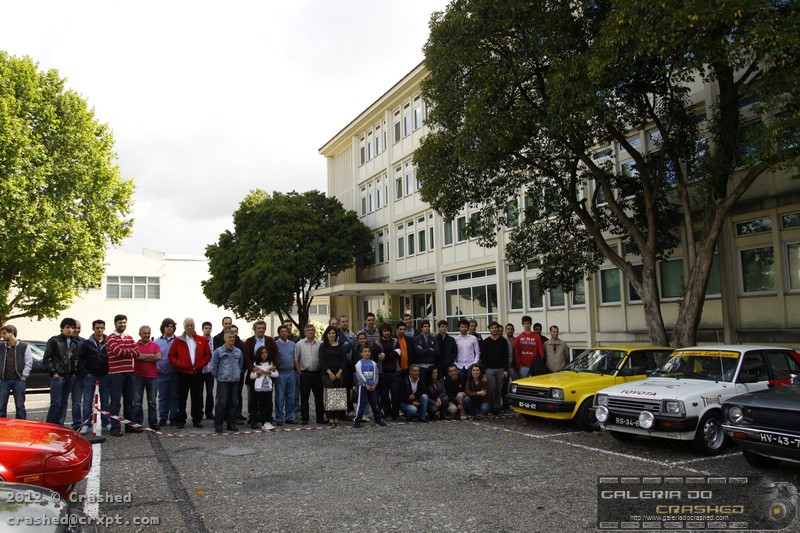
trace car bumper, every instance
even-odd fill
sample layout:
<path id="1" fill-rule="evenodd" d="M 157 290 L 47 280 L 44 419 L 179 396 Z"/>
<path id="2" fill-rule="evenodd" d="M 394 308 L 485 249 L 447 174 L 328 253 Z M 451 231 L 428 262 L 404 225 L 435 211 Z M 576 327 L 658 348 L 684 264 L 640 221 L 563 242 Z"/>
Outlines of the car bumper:
<path id="1" fill-rule="evenodd" d="M 570 418 L 575 409 L 575 402 L 569 402 L 561 400 L 534 398 L 513 393 L 509 393 L 506 397 L 508 403 L 514 411 L 522 413 L 535 415 L 543 413 L 556 414 L 569 414 L 565 418 Z"/>
<path id="2" fill-rule="evenodd" d="M 724 424 L 722 429 L 741 447 L 761 455 L 783 460 L 800 463 L 800 433 L 793 433 L 783 430 L 779 431 L 755 428 L 751 428 L 728 424 Z"/>
<path id="3" fill-rule="evenodd" d="M 601 428 L 609 430 L 642 435 L 679 440 L 692 440 L 695 436 L 698 421 L 698 417 L 690 417 L 678 419 L 656 415 L 653 427 L 646 429 L 639 426 L 638 416 L 633 415 L 610 412 L 608 420 L 601 424 Z"/>

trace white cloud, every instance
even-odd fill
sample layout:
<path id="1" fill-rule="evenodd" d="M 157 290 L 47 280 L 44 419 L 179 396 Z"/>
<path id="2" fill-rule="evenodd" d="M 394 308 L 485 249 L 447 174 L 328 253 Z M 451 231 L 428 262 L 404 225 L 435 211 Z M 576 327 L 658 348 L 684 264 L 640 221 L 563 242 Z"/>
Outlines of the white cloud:
<path id="1" fill-rule="evenodd" d="M 248 191 L 257 187 L 269 190 L 325 189 L 325 161 L 316 150 L 422 60 L 421 48 L 427 38 L 429 14 L 446 6 L 443 0 L 407 0 L 403 2 L 360 0 L 269 2 L 250 0 L 228 2 L 148 1 L 133 3 L 109 2 L 22 2 L 6 5 L 0 28 L 0 48 L 14 55 L 32 57 L 43 68 L 54 68 L 95 108 L 98 118 L 113 128 L 122 174 L 136 180 L 135 234 L 124 246 L 134 253 L 145 247 L 181 254 L 201 254 L 231 223 L 231 215 Z"/>

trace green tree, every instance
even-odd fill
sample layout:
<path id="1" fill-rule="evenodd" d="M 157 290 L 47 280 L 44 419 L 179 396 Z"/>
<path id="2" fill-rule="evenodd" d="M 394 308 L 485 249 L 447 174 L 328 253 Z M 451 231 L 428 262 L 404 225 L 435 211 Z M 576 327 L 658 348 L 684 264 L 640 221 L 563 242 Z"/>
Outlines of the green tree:
<path id="1" fill-rule="evenodd" d="M 679 241 L 680 226 L 686 227 L 688 273 L 672 343 L 679 346 L 694 344 L 717 242 L 727 214 L 757 178 L 771 172 L 797 172 L 800 131 L 800 74 L 797 50 L 800 43 L 800 21 L 797 1 L 691 0 L 663 3 L 646 0 L 582 0 L 574 2 L 497 2 L 490 0 L 455 0 L 445 12 L 433 14 L 425 61 L 429 74 L 423 82 L 423 95 L 433 106 L 428 120 L 432 129 L 415 154 L 424 198 L 448 220 L 467 204 L 480 209 L 481 219 L 468 228 L 486 245 L 495 245 L 497 225 L 516 224 L 513 200 L 522 192 L 525 198 L 524 218 L 513 231 L 505 256 L 520 266 L 537 259 L 542 267 L 542 287 L 572 289 L 579 280 L 596 272 L 605 258 L 618 267 L 642 299 L 650 341 L 662 345 L 669 342 L 661 312 L 656 273 L 658 261 L 668 257 Z M 701 111 L 691 105 L 692 82 L 705 81 L 717 94 L 715 106 Z M 621 237 L 642 257 L 641 267 L 632 265 L 614 243 Z M 619 170 L 607 156 L 615 146 L 628 153 L 633 163 Z M 745 122 L 739 103 L 746 97 L 753 97 L 752 116 L 765 119 Z"/>
<path id="2" fill-rule="evenodd" d="M 371 254 L 373 237 L 369 229 L 359 221 L 355 212 L 346 210 L 336 198 L 329 198 L 319 191 L 280 193 L 275 191 L 271 196 L 263 190 L 254 190 L 246 196 L 233 216 L 235 230 L 222 233 L 217 243 L 207 246 L 206 256 L 209 260 L 210 278 L 202 283 L 205 296 L 212 302 L 250 320 L 261 318 L 272 312 L 295 321 L 300 330 L 308 323 L 309 309 L 313 299 L 309 292 L 324 283 L 328 274 L 335 275 L 353 266 L 366 264 Z M 297 307 L 297 318 L 292 317 L 292 307 Z"/>
<path id="3" fill-rule="evenodd" d="M 132 221 L 129 217 L 133 201 L 134 182 L 122 178 L 115 160 L 113 135 L 107 125 L 98 122 L 84 100 L 75 92 L 65 89 L 65 82 L 54 69 L 43 73 L 31 58 L 17 58 L 0 51 L 0 237 L 0 323 L 19 317 L 54 318 L 82 291 L 99 285 L 104 271 L 105 250 L 109 244 L 118 245 L 131 233 Z"/>

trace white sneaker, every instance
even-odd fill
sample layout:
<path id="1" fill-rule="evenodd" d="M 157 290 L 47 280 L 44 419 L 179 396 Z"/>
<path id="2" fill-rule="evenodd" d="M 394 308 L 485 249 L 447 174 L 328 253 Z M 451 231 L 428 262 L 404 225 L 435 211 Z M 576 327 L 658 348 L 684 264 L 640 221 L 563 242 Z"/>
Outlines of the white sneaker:
<path id="1" fill-rule="evenodd" d="M 84 426 L 81 427 L 79 431 L 79 434 L 84 435 L 88 433 L 89 431 L 89 427 L 84 425 Z"/>
<path id="2" fill-rule="evenodd" d="M 271 423 L 267 422 L 265 422 L 262 426 L 262 430 L 270 430 L 274 429 L 274 427 Z"/>

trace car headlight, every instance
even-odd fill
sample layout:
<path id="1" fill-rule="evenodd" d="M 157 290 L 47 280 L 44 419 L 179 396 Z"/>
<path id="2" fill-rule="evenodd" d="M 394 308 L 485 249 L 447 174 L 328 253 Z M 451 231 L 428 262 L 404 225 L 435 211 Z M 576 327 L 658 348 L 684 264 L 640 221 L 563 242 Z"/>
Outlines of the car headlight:
<path id="1" fill-rule="evenodd" d="M 665 400 L 663 404 L 663 413 L 671 415 L 685 415 L 685 411 L 684 402 L 677 400 Z"/>
<path id="2" fill-rule="evenodd" d="M 740 423 L 744 418 L 744 411 L 738 406 L 733 405 L 729 408 L 727 412 L 728 418 L 734 423 Z"/>
<path id="3" fill-rule="evenodd" d="M 564 398 L 564 393 L 563 389 L 555 388 L 551 388 L 550 391 L 550 398 L 558 400 L 563 400 Z"/>
<path id="4" fill-rule="evenodd" d="M 608 404 L 608 396 L 605 394 L 599 394 L 595 396 L 595 405 L 600 406 L 607 406 Z"/>
<path id="5" fill-rule="evenodd" d="M 598 406 L 595 410 L 595 416 L 598 421 L 599 422 L 603 423 L 607 421 L 609 416 L 609 411 L 607 407 L 603 406 Z"/>
<path id="6" fill-rule="evenodd" d="M 641 427 L 645 429 L 649 429 L 653 427 L 655 421 L 655 417 L 651 412 L 647 411 L 642 411 L 639 416 L 639 423 Z"/>
<path id="7" fill-rule="evenodd" d="M 511 393 L 515 393 L 517 390 L 517 385 L 516 383 L 512 383 L 510 387 L 510 391 Z"/>

